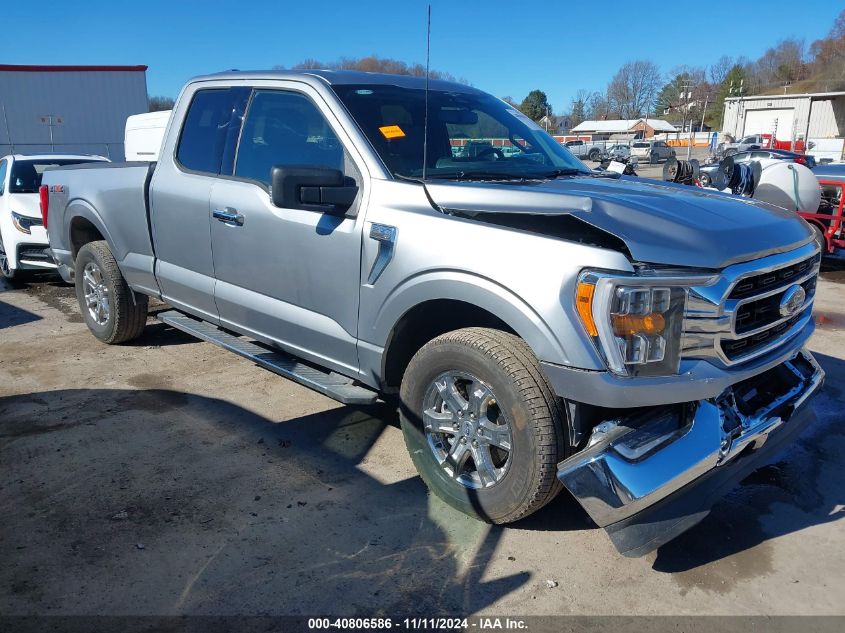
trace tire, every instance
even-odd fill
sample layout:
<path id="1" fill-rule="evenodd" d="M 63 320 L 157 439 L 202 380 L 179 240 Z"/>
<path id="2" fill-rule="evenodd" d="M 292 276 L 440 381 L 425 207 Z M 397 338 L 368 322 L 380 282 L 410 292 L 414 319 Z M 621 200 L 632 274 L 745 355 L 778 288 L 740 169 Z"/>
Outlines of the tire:
<path id="1" fill-rule="evenodd" d="M 816 240 L 820 247 L 822 257 L 828 254 L 828 247 L 826 238 L 824 233 L 822 229 L 816 224 L 811 224 L 814 234 Z"/>
<path id="2" fill-rule="evenodd" d="M 589 152 L 588 158 L 592 161 L 596 163 L 599 159 L 601 154 L 600 150 L 594 149 Z"/>
<path id="3" fill-rule="evenodd" d="M 106 242 L 96 241 L 84 245 L 77 254 L 75 265 L 75 282 L 77 298 L 84 321 L 93 335 L 101 341 L 108 344 L 119 344 L 135 339 L 143 332 L 146 322 L 148 303 L 148 296 L 135 293 L 129 288 Z M 92 299 L 93 306 L 89 307 L 89 302 L 86 298 L 86 292 Z"/>
<path id="4" fill-rule="evenodd" d="M 468 328 L 447 333 L 430 341 L 415 354 L 405 371 L 400 390 L 400 419 L 406 445 L 419 474 L 430 490 L 451 506 L 473 517 L 495 524 L 510 523 L 537 511 L 555 497 L 562 487 L 556 477 L 556 466 L 567 454 L 565 414 L 559 400 L 551 391 L 530 348 L 517 336 L 494 329 Z M 425 427 L 433 421 L 446 432 L 434 433 Z M 456 456 L 461 450 L 466 459 L 444 459 L 448 453 Z M 476 466 L 476 454 L 487 467 Z M 449 464 L 463 463 L 459 470 Z M 457 403 L 450 410 L 447 400 Z"/>
<path id="5" fill-rule="evenodd" d="M 736 154 L 737 150 L 733 148 L 728 148 L 730 149 L 725 150 L 724 155 L 726 157 L 732 156 Z"/>

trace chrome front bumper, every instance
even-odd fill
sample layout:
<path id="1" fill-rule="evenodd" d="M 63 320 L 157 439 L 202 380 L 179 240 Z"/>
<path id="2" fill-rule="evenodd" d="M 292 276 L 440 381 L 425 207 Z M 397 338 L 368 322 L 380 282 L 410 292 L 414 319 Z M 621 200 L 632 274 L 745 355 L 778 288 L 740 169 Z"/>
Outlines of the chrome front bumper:
<path id="1" fill-rule="evenodd" d="M 634 414 L 629 418 L 601 423 L 594 429 L 587 448 L 558 464 L 558 478 L 599 526 L 604 527 L 624 521 L 662 501 L 712 471 L 731 469 L 740 454 L 750 453 L 763 445 L 773 432 L 777 435 L 781 426 L 787 427 L 805 402 L 823 384 L 824 372 L 809 352 L 802 350 L 777 367 L 729 388 L 717 398 L 687 404 L 651 409 L 645 414 Z"/>

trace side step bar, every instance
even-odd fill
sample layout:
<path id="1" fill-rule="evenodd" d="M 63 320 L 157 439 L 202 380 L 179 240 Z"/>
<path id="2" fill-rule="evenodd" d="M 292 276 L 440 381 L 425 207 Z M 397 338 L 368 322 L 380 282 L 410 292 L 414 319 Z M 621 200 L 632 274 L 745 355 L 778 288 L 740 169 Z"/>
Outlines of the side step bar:
<path id="1" fill-rule="evenodd" d="M 262 367 L 319 392 L 344 404 L 365 405 L 374 403 L 378 396 L 376 392 L 366 387 L 355 384 L 352 379 L 333 372 L 327 372 L 306 364 L 291 355 L 264 346 L 237 335 L 229 333 L 210 323 L 187 316 L 175 310 L 158 313 L 158 320 L 198 338 L 215 344 L 252 361 Z"/>

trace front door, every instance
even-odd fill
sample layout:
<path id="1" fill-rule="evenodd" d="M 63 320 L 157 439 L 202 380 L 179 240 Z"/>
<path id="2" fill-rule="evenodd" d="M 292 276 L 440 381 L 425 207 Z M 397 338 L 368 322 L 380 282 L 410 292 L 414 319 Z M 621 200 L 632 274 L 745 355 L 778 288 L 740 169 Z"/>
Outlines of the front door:
<path id="1" fill-rule="evenodd" d="M 331 115 L 316 93 L 295 90 L 255 89 L 244 122 L 232 176 L 216 180 L 211 193 L 211 234 L 216 281 L 215 296 L 222 324 L 351 376 L 359 371 L 356 346 L 363 213 L 357 214 L 366 185 L 353 161 L 327 117 Z M 269 194 L 272 167 L 279 165 L 322 166 L 341 170 L 359 186 L 358 197 L 346 216 L 339 217 L 320 212 L 274 207 Z"/>

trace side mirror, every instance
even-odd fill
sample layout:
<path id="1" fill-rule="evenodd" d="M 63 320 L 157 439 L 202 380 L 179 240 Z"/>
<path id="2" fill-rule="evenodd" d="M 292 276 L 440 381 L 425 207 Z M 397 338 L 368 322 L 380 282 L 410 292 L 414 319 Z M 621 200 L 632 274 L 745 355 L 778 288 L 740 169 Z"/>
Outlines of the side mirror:
<path id="1" fill-rule="evenodd" d="M 318 166 L 292 166 L 274 166 L 271 172 L 271 200 L 276 207 L 309 210 L 340 215 L 346 212 L 354 202 L 358 189 L 351 178 L 346 178 L 340 170 Z"/>

